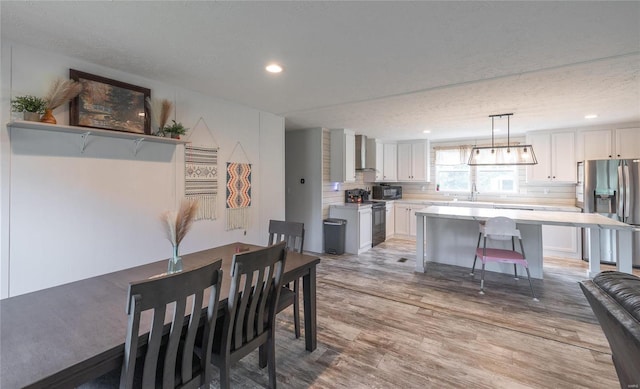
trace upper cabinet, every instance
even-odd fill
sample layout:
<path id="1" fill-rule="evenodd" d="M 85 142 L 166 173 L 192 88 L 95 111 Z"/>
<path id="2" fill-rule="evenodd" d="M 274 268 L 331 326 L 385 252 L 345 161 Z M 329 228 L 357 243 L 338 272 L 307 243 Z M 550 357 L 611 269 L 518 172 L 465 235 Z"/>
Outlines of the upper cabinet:
<path id="1" fill-rule="evenodd" d="M 527 134 L 527 143 L 532 145 L 535 154 L 538 161 L 538 165 L 531 165 L 527 166 L 527 182 L 533 183 L 535 182 L 576 183 L 577 177 L 576 167 L 575 136 L 575 132 L 535 132 Z"/>
<path id="2" fill-rule="evenodd" d="M 382 164 L 383 170 L 382 169 L 383 174 L 382 181 L 397 181 L 397 144 L 389 142 L 387 143 L 383 143 L 383 160 Z"/>
<path id="3" fill-rule="evenodd" d="M 589 160 L 616 159 L 627 159 L 640 157 L 640 128 L 623 128 L 625 129 L 583 131 L 581 134 L 583 150 L 583 160 Z"/>
<path id="4" fill-rule="evenodd" d="M 369 176 L 364 180 L 379 182 L 392 182 L 397 180 L 397 144 L 393 141 L 385 141 L 374 139 L 367 139 L 367 163 L 365 165 L 375 167 L 375 172 L 372 172 L 373 176 Z"/>
<path id="5" fill-rule="evenodd" d="M 331 147 L 330 152 L 331 156 L 330 165 L 330 180 L 333 182 L 355 182 L 356 178 L 355 161 L 355 132 L 350 130 L 342 129 L 331 130 L 330 138 L 331 142 Z"/>
<path id="6" fill-rule="evenodd" d="M 397 146 L 398 155 L 397 176 L 397 180 L 401 182 L 410 182 L 414 181 L 421 182 L 426 182 L 430 181 L 430 171 L 428 167 L 429 163 L 429 140 L 417 140 L 408 142 L 399 142 Z"/>

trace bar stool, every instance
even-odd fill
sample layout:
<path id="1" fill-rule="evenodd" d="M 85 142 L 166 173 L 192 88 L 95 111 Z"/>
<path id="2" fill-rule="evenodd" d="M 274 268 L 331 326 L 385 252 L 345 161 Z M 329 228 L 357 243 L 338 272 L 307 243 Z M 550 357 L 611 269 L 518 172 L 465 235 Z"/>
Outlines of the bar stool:
<path id="1" fill-rule="evenodd" d="M 485 266 L 487 262 L 510 263 L 514 264 L 514 271 L 515 279 L 518 280 L 516 264 L 524 267 L 527 273 L 528 278 L 531 291 L 534 301 L 539 301 L 536 297 L 531 281 L 528 267 L 528 263 L 525 257 L 520 231 L 516 227 L 516 223 L 512 219 L 505 217 L 495 217 L 487 220 L 484 224 L 480 224 L 479 231 L 480 231 L 471 274 L 474 275 L 475 264 L 477 259 L 480 258 L 482 262 L 481 289 L 479 294 L 484 294 L 484 282 Z M 487 239 L 501 241 L 511 240 L 512 246 L 511 250 L 505 249 L 487 248 Z M 515 237 L 519 240 L 520 252 L 516 251 L 515 246 Z M 483 247 L 480 247 L 480 242 L 483 238 L 484 242 Z"/>

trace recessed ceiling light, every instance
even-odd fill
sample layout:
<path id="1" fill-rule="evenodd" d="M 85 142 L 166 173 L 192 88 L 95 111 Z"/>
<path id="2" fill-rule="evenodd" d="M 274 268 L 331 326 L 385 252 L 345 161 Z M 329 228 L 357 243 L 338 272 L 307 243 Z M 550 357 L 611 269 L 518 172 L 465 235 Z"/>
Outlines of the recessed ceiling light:
<path id="1" fill-rule="evenodd" d="M 283 69 L 280 65 L 273 63 L 274 64 L 270 64 L 265 68 L 266 70 L 267 71 L 271 73 L 279 73 L 283 71 Z"/>
<path id="2" fill-rule="evenodd" d="M 432 132 L 429 130 L 424 130 L 423 133 L 428 134 Z"/>
<path id="3" fill-rule="evenodd" d="M 596 114 L 588 114 L 587 116 L 586 114 L 584 118 L 587 119 L 594 119 L 598 117 L 598 115 Z"/>

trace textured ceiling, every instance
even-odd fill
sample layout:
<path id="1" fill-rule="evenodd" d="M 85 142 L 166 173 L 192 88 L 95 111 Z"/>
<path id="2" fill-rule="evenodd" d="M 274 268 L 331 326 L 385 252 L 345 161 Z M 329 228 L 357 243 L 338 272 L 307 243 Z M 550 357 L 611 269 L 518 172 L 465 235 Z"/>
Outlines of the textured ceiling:
<path id="1" fill-rule="evenodd" d="M 349 128 L 376 138 L 428 138 L 435 139 L 485 137 L 490 135 L 489 114 L 513 112 L 511 132 L 640 121 L 640 2 L 190 2 L 111 2 L 1 1 L 2 39 L 46 49 L 285 116 L 287 129 L 314 127 Z M 264 73 L 264 66 L 273 60 L 282 64 L 286 70 L 278 76 Z M 597 113 L 599 118 L 586 122 L 584 114 Z"/>

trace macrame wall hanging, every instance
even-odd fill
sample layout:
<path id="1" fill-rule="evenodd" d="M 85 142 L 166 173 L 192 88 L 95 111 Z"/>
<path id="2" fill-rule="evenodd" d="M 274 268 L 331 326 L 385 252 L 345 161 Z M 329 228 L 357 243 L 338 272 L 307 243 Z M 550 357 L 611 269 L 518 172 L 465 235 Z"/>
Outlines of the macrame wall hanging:
<path id="1" fill-rule="evenodd" d="M 200 146 L 189 144 L 185 145 L 185 197 L 190 201 L 198 201 L 199 205 L 195 220 L 217 220 L 216 210 L 218 187 L 218 152 L 219 148 L 214 138 L 212 142 L 208 142 L 206 145 Z M 190 134 L 190 138 L 197 129 L 200 122 L 205 127 L 210 137 L 213 138 L 211 133 L 202 116 L 194 126 Z"/>
<path id="2" fill-rule="evenodd" d="M 226 230 L 243 229 L 248 229 L 249 211 L 251 204 L 251 164 L 246 152 L 238 141 L 231 154 L 230 159 L 232 161 L 233 154 L 239 146 L 243 153 L 247 163 L 238 162 L 227 162 L 226 207 L 227 219 Z"/>

